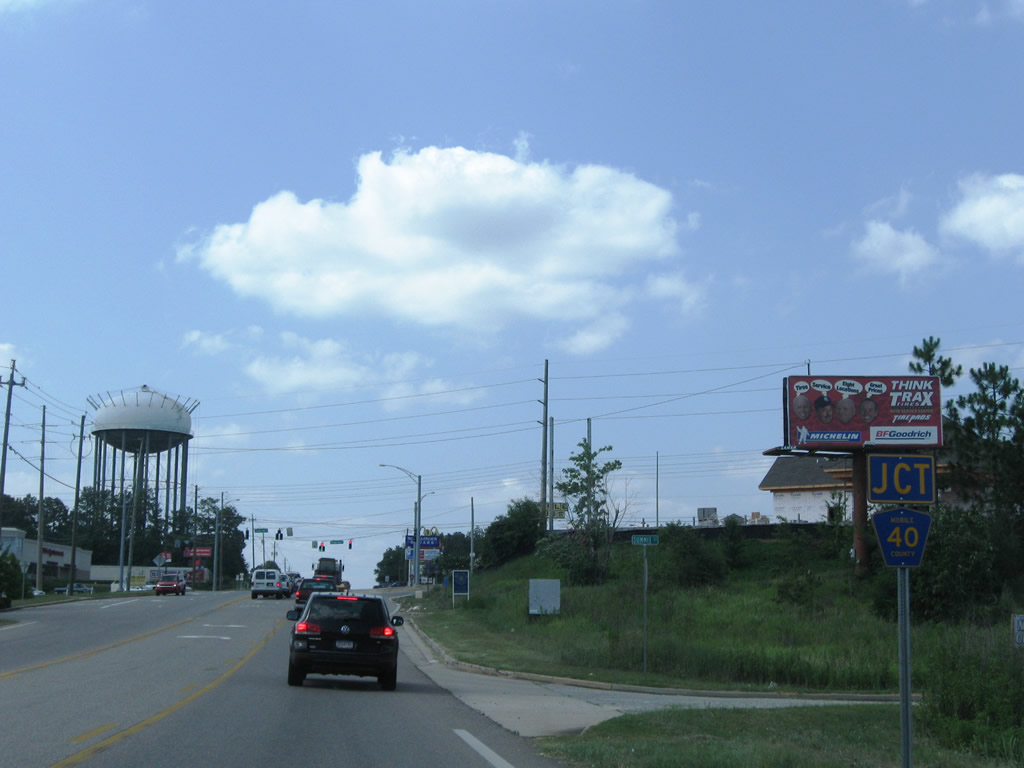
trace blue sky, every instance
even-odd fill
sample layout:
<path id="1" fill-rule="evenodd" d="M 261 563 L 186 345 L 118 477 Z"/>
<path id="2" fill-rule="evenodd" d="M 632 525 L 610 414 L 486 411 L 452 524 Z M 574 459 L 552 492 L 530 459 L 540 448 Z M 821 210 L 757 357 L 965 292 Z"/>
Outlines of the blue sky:
<path id="1" fill-rule="evenodd" d="M 781 379 L 791 373 L 861 375 L 904 373 L 911 347 L 933 334 L 964 368 L 991 360 L 1020 371 L 1024 354 L 1024 167 L 1021 156 L 1024 1 L 871 0 L 855 3 L 558 2 L 161 3 L 132 0 L 0 0 L 0 245 L 5 289 L 0 368 L 29 382 L 14 393 L 6 493 L 37 494 L 41 405 L 47 402 L 47 494 L 73 501 L 75 433 L 88 396 L 142 386 L 194 399 L 191 477 L 202 496 L 225 496 L 261 527 L 294 529 L 281 551 L 293 567 L 307 571 L 312 538 L 354 539 L 342 556 L 354 585 L 368 585 L 383 549 L 400 544 L 411 521 L 416 486 L 390 463 L 423 477 L 423 523 L 441 531 L 468 530 L 471 498 L 479 526 L 505 511 L 508 501 L 540 490 L 542 368 L 548 359 L 557 470 L 592 423 L 595 445 L 611 445 L 624 466 L 612 488 L 630 522 L 690 519 L 705 505 L 727 514 L 771 513 L 771 496 L 756 489 L 770 462 L 761 452 L 782 442 Z"/>

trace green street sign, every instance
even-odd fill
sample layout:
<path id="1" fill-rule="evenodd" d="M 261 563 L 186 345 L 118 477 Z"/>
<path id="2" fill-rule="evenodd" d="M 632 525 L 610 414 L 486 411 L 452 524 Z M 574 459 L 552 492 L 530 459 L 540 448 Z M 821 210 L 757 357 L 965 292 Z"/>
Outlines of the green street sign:
<path id="1" fill-rule="evenodd" d="M 344 544 L 344 540 L 330 540 L 329 544 L 334 545 L 339 545 Z"/>
<path id="2" fill-rule="evenodd" d="M 632 544 L 645 546 L 652 545 L 658 545 L 659 541 L 659 535 L 632 535 Z"/>
<path id="3" fill-rule="evenodd" d="M 255 528 L 254 531 L 256 533 L 267 533 L 270 531 L 266 528 Z"/>

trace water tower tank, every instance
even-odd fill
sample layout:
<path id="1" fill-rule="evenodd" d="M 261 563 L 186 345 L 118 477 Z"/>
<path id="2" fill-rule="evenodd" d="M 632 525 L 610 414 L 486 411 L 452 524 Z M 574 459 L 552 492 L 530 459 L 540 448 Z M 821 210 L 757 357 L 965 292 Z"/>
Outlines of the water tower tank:
<path id="1" fill-rule="evenodd" d="M 143 385 L 138 389 L 124 390 L 95 402 L 90 400 L 96 409 L 93 421 L 92 433 L 111 446 L 131 453 L 167 450 L 177 446 L 191 438 L 191 413 L 199 402 L 174 398 Z"/>

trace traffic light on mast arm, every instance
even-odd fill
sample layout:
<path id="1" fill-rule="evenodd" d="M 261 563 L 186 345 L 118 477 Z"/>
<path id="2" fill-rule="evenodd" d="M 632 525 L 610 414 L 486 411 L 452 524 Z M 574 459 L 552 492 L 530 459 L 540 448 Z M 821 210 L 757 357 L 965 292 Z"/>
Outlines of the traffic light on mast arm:
<path id="1" fill-rule="evenodd" d="M 352 549 L 352 539 L 349 539 L 348 542 L 348 549 Z"/>

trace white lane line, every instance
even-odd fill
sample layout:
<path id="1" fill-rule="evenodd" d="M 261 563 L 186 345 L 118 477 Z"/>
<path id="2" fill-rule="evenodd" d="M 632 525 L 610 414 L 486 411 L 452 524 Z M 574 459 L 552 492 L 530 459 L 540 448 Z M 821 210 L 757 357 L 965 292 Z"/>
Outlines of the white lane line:
<path id="1" fill-rule="evenodd" d="M 101 607 L 101 611 L 112 607 L 117 607 L 135 602 L 139 600 L 139 598 L 133 598 L 131 599 L 125 600 L 117 602 L 112 602 L 108 601 Z"/>
<path id="2" fill-rule="evenodd" d="M 204 635 L 188 635 L 186 636 L 177 636 L 181 639 L 215 639 L 227 641 L 232 639 L 229 637 L 224 636 Z"/>
<path id="3" fill-rule="evenodd" d="M 37 623 L 39 622 L 31 621 L 32 622 L 27 622 L 15 624 L 8 626 L 4 627 L 0 627 L 0 631 L 4 631 L 8 630 L 22 627 Z"/>
<path id="4" fill-rule="evenodd" d="M 454 729 L 454 733 L 461 738 L 472 748 L 493 766 L 496 768 L 514 768 L 514 766 L 502 758 L 496 753 L 465 730 L 459 729 Z"/>
<path id="5" fill-rule="evenodd" d="M 204 624 L 201 626 L 208 627 L 239 628 L 245 628 L 247 625 L 229 624 Z"/>

